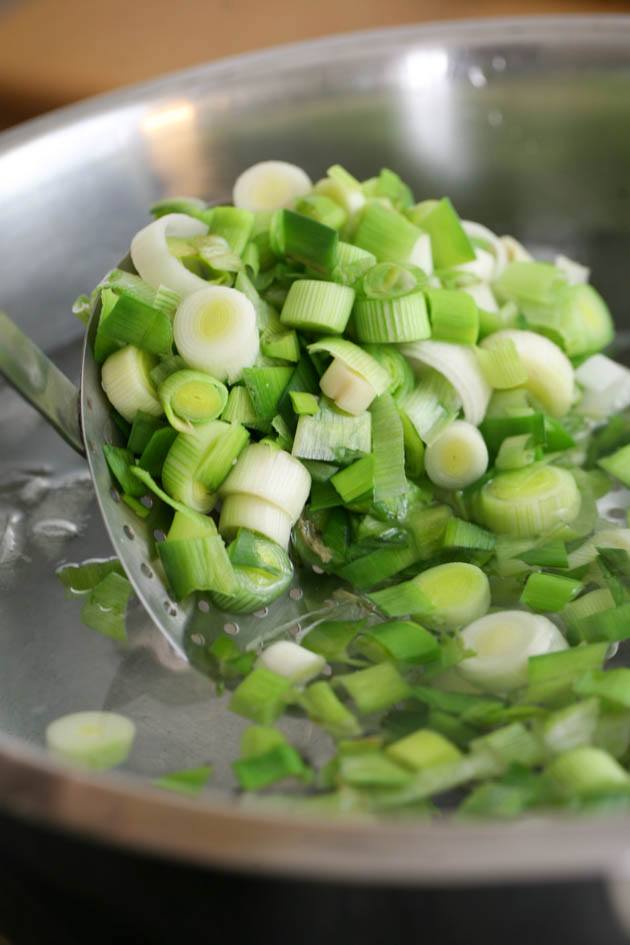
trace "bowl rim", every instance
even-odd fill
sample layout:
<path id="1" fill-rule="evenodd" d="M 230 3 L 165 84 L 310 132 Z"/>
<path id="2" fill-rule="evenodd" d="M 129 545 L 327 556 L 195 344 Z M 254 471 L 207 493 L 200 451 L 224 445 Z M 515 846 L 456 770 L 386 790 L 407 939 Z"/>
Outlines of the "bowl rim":
<path id="1" fill-rule="evenodd" d="M 126 774 L 95 775 L 72 770 L 55 762 L 43 750 L 0 732 L 0 808 L 16 818 L 62 830 L 105 845 L 144 852 L 215 868 L 357 882 L 436 885 L 522 880 L 528 878 L 583 878 L 625 875 L 630 865 L 628 844 L 618 814 L 602 819 L 557 815 L 529 816 L 511 823 L 394 820 L 386 823 L 363 817 L 334 818 L 283 812 L 259 805 L 241 806 L 226 801 L 225 794 L 212 791 L 200 801 L 158 790 Z M 473 48 L 498 42 L 508 46 L 541 41 L 569 48 L 579 42 L 595 47 L 630 45 L 630 15 L 605 14 L 469 19 L 354 32 L 279 46 L 205 63 L 81 101 L 32 120 L 0 134 L 0 156 L 71 125 L 132 104 L 148 103 L 179 90 L 193 88 L 198 80 L 221 79 L 245 68 L 254 73 L 317 63 L 334 51 L 337 57 L 369 56 L 370 50 L 436 44 Z"/>

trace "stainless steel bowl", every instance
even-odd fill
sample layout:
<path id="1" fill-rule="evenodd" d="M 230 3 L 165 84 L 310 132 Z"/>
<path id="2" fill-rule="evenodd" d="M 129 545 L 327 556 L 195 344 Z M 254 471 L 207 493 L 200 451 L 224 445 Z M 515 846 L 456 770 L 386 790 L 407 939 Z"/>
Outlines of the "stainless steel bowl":
<path id="1" fill-rule="evenodd" d="M 131 235 L 146 221 L 148 204 L 160 196 L 190 192 L 211 198 L 227 194 L 235 175 L 252 162 L 275 156 L 299 163 L 315 176 L 337 160 L 365 178 L 384 165 L 397 169 L 422 197 L 449 193 L 463 214 L 544 250 L 556 249 L 590 264 L 620 323 L 630 328 L 626 283 L 630 244 L 630 17 L 600 17 L 466 22 L 344 36 L 245 56 L 197 68 L 51 114 L 0 136 L 0 207 L 5 235 L 0 260 L 0 304 L 70 372 L 78 372 L 80 329 L 70 315 L 71 303 L 124 254 Z M 413 884 L 597 875 L 623 884 L 630 853 L 624 824 L 615 818 L 534 817 L 511 824 L 375 823 L 312 820 L 240 806 L 231 797 L 229 760 L 235 753 L 242 722 L 226 713 L 208 681 L 175 659 L 139 609 L 132 612 L 129 645 L 119 648 L 80 625 L 78 604 L 65 600 L 53 572 L 57 563 L 110 554 L 87 475 L 70 452 L 8 388 L 1 388 L 0 419 L 0 809 L 28 822 L 40 822 L 127 849 L 150 851 L 200 864 L 306 876 Z M 138 724 L 137 746 L 125 773 L 91 778 L 52 763 L 41 749 L 46 723 L 65 712 L 103 706 L 128 713 Z M 209 760 L 215 763 L 215 789 L 197 802 L 151 789 L 149 777 Z M 310 726 L 292 721 L 292 735 L 307 752 L 323 750 Z"/>

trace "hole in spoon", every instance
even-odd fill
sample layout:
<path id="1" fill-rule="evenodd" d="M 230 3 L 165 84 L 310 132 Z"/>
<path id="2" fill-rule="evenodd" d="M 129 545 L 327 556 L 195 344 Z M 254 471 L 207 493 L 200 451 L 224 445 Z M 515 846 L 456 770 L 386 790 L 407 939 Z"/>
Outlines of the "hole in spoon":
<path id="1" fill-rule="evenodd" d="M 123 531 L 126 537 L 130 540 L 134 540 L 135 536 L 135 533 L 131 526 L 126 523 L 123 527 Z"/>
<path id="2" fill-rule="evenodd" d="M 223 628 L 225 633 L 229 635 L 237 635 L 239 631 L 239 626 L 235 623 L 229 622 L 225 623 Z"/>
<path id="3" fill-rule="evenodd" d="M 199 600 L 197 605 L 199 610 L 204 613 L 208 613 L 210 609 L 209 601 L 203 599 Z"/>

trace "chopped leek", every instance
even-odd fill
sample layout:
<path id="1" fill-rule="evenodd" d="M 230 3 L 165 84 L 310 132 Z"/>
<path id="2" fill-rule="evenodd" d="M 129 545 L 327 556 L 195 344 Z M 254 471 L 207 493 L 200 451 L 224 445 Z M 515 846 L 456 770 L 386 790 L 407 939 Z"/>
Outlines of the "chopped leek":
<path id="1" fill-rule="evenodd" d="M 235 206 L 253 211 L 266 211 L 290 206 L 297 199 L 308 193 L 311 188 L 311 181 L 305 171 L 295 165 L 282 161 L 264 161 L 251 166 L 241 173 L 234 184 L 233 199 Z"/>
<path id="2" fill-rule="evenodd" d="M 573 522 L 580 510 L 581 498 L 574 478 L 569 471 L 554 466 L 536 464 L 524 468 L 501 473 L 482 486 L 479 496 L 479 516 L 482 524 L 498 534 L 508 534 L 518 537 L 538 537 L 549 533 L 559 526 Z"/>
<path id="3" fill-rule="evenodd" d="M 281 321 L 285 325 L 308 332 L 333 333 L 342 334 L 346 327 L 353 305 L 355 294 L 352 288 L 330 282 L 301 279 L 292 283 L 281 312 Z"/>
<path id="4" fill-rule="evenodd" d="M 58 757 L 87 768 L 102 770 L 114 767 L 124 762 L 130 753 L 136 733 L 135 725 L 131 720 L 117 713 L 98 711 L 85 711 L 69 714 L 54 721 L 46 728 L 46 741 L 48 749 Z"/>
<path id="5" fill-rule="evenodd" d="M 433 483 L 444 488 L 454 490 L 462 489 L 479 480 L 485 473 L 488 467 L 488 452 L 485 441 L 477 428 L 468 422 L 455 420 L 435 439 L 427 447 L 424 458 L 426 473 Z"/>
<path id="6" fill-rule="evenodd" d="M 101 379 L 103 388 L 111 404 L 126 420 L 132 422 L 139 410 L 156 417 L 164 412 L 149 374 L 156 363 L 151 355 L 132 346 L 127 346 L 110 355 L 102 366 Z"/>
<path id="7" fill-rule="evenodd" d="M 177 431 L 186 432 L 192 431 L 192 425 L 212 421 L 222 413 L 227 403 L 228 392 L 225 386 L 210 375 L 197 371 L 177 371 L 170 375 L 159 388 L 159 397 L 169 422 Z"/>

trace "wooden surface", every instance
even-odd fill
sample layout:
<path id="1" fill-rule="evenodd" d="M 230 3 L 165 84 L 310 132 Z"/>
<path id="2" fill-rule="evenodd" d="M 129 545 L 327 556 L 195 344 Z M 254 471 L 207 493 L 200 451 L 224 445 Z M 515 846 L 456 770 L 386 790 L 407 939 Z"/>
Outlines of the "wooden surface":
<path id="1" fill-rule="evenodd" d="M 497 16 L 548 13 L 630 12 L 630 0 L 472 0 L 332 0 L 288 3 L 284 0 L 80 0 L 19 0 L 0 9 L 0 122 L 4 125 L 95 93 L 222 56 L 332 33 L 433 20 L 478 16 Z"/>

